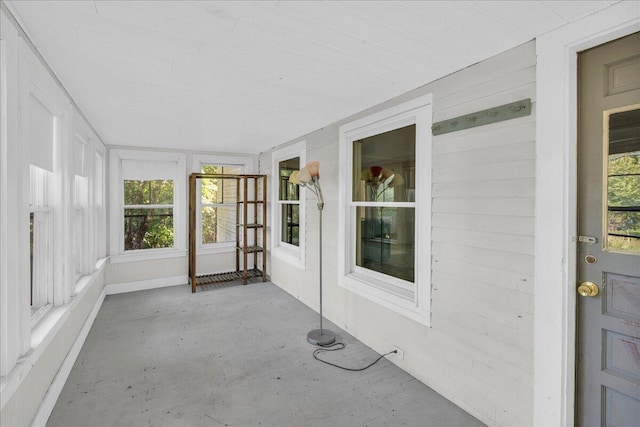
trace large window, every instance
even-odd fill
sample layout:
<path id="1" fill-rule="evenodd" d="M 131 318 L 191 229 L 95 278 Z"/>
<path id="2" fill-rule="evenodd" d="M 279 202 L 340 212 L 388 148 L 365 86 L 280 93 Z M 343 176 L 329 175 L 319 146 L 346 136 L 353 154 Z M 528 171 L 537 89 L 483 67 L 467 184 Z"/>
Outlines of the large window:
<path id="1" fill-rule="evenodd" d="M 111 199 L 110 213 L 111 221 L 111 262 L 118 262 L 179 256 L 183 256 L 186 252 L 185 231 L 186 180 L 185 155 L 181 153 L 154 152 L 118 149 L 110 151 L 111 183 L 110 195 Z"/>
<path id="2" fill-rule="evenodd" d="M 289 178 L 292 173 L 305 165 L 306 147 L 306 142 L 302 141 L 290 146 L 274 151 L 272 159 L 273 176 L 272 181 L 272 203 L 273 209 L 272 234 L 273 256 L 286 261 L 300 268 L 305 269 L 305 209 L 304 190 L 297 185 L 289 182 Z"/>
<path id="3" fill-rule="evenodd" d="M 358 140 L 353 142 L 353 176 L 352 205 L 356 223 L 355 267 L 377 272 L 411 283 L 415 283 L 415 160 L 415 125 L 408 126 Z"/>
<path id="4" fill-rule="evenodd" d="M 53 302 L 53 288 L 54 284 L 53 273 L 53 254 L 52 250 L 53 240 L 53 228 L 52 215 L 49 197 L 50 171 L 31 165 L 30 170 L 30 207 L 29 218 L 30 236 L 29 240 L 30 246 L 30 295 L 31 317 L 34 322 L 50 309 Z"/>
<path id="5" fill-rule="evenodd" d="M 87 229 L 88 211 L 88 180 L 85 176 L 74 175 L 74 184 L 72 212 L 72 229 L 74 230 L 72 244 L 72 255 L 75 265 L 76 278 L 91 271 L 88 265 L 87 257 L 87 253 L 89 249 L 86 244 L 88 235 Z"/>
<path id="6" fill-rule="evenodd" d="M 196 241 L 199 247 L 198 254 L 203 255 L 235 252 L 237 227 L 236 216 L 238 182 L 236 179 L 206 178 L 196 180 L 197 190 L 200 197 L 196 197 Z M 254 156 L 230 156 L 194 154 L 192 160 L 191 172 L 228 175 L 249 174 L 254 172 Z M 220 271 L 233 267 L 224 267 L 217 265 L 216 269 Z M 224 263 L 227 258 L 216 258 Z"/>
<path id="7" fill-rule="evenodd" d="M 199 232 L 201 247 L 207 247 L 223 243 L 235 245 L 236 237 L 236 208 L 238 184 L 237 179 L 211 178 L 204 178 L 198 181 L 201 190 L 200 209 L 200 216 L 197 222 L 200 226 Z M 243 173 L 243 166 L 227 166 L 206 164 L 201 166 L 201 173 L 212 174 L 237 175 Z"/>
<path id="8" fill-rule="evenodd" d="M 342 126 L 340 130 L 340 186 L 346 189 L 341 200 L 339 232 L 339 280 L 341 285 L 367 298 L 425 324 L 429 324 L 430 278 L 430 216 L 431 98 L 426 96 Z"/>
<path id="9" fill-rule="evenodd" d="M 106 255 L 106 238 L 105 234 L 106 226 L 105 198 L 104 185 L 105 181 L 104 170 L 104 156 L 100 153 L 96 151 L 94 163 L 94 183 L 93 187 L 94 205 L 94 218 L 95 220 L 93 228 L 94 238 L 94 250 L 96 259 L 103 259 Z"/>
<path id="10" fill-rule="evenodd" d="M 124 222 L 124 251 L 159 248 L 169 248 L 174 246 L 174 181 L 167 179 L 162 180 L 124 180 L 123 186 L 124 202 L 123 208 Z"/>
<path id="11" fill-rule="evenodd" d="M 300 169 L 300 158 L 296 157 L 291 159 L 280 161 L 278 170 L 279 182 L 279 197 L 277 202 L 280 206 L 279 210 L 281 219 L 280 238 L 279 242 L 299 247 L 299 231 L 300 227 L 299 212 L 299 186 L 288 181 L 293 172 Z"/>

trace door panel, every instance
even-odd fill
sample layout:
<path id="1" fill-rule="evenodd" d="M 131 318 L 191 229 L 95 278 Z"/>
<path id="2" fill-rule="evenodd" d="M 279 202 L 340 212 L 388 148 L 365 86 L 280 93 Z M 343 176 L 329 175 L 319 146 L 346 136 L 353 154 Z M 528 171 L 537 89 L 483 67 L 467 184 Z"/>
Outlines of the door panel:
<path id="1" fill-rule="evenodd" d="M 576 419 L 579 426 L 636 427 L 640 425 L 640 32 L 580 53 L 579 60 L 578 221 L 578 275 L 577 372 Z"/>

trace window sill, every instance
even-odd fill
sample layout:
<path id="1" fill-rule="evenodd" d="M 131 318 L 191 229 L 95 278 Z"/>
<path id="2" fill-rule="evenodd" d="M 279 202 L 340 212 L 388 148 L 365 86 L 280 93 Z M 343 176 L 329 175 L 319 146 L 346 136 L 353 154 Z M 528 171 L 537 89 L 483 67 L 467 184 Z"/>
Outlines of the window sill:
<path id="1" fill-rule="evenodd" d="M 74 296 L 82 292 L 83 289 L 94 279 L 94 275 L 102 270 L 106 264 L 107 258 L 102 258 L 95 263 L 94 270 L 92 273 L 86 275 L 80 276 L 76 282 L 74 292 Z"/>
<path id="2" fill-rule="evenodd" d="M 222 244 L 219 246 L 204 246 L 198 247 L 197 254 L 199 256 L 204 255 L 208 255 L 224 253 L 231 253 L 235 252 L 236 248 L 235 247 L 235 243 L 230 244 Z"/>
<path id="3" fill-rule="evenodd" d="M 378 304 L 383 307 L 395 312 L 426 326 L 430 326 L 430 311 L 418 305 L 419 298 L 417 298 L 414 291 L 409 291 L 394 285 L 392 283 L 379 280 L 363 274 L 356 273 L 352 273 L 341 277 L 339 282 L 341 286 L 360 296 Z"/>
<path id="4" fill-rule="evenodd" d="M 187 250 L 170 249 L 172 250 L 147 250 L 138 251 L 131 253 L 112 255 L 110 258 L 110 263 L 113 264 L 133 262 L 152 260 L 166 259 L 183 257 L 187 256 Z"/>
<path id="5" fill-rule="evenodd" d="M 0 385 L 0 394 L 1 398 L 0 407 L 4 407 L 26 377 L 30 371 L 38 362 L 66 321 L 83 297 L 90 285 L 102 272 L 106 264 L 106 258 L 97 262 L 95 271 L 87 276 L 87 281 L 82 291 L 72 297 L 71 301 L 64 305 L 53 307 L 33 326 L 31 333 L 30 350 L 18 360 L 15 366 L 8 375 L 1 378 Z"/>

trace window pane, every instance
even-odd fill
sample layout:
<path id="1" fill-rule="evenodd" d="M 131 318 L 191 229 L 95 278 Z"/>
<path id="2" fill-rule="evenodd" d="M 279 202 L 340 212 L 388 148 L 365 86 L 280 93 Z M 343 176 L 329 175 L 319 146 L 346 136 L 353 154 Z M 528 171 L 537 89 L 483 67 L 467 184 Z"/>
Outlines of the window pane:
<path id="1" fill-rule="evenodd" d="M 31 316 L 37 315 L 39 311 L 50 303 L 52 280 L 52 259 L 50 249 L 51 245 L 50 236 L 50 217 L 49 212 L 44 211 L 30 212 L 30 262 Z"/>
<path id="2" fill-rule="evenodd" d="M 608 239 L 607 245 L 609 249 L 640 253 L 640 151 L 637 152 L 613 155 L 609 155 L 608 200 L 608 213 L 607 217 Z"/>
<path id="3" fill-rule="evenodd" d="M 34 303 L 34 214 L 32 211 L 30 214 L 30 303 L 32 307 Z"/>
<path id="4" fill-rule="evenodd" d="M 201 203 L 204 204 L 231 203 L 235 203 L 237 194 L 237 179 L 202 178 L 201 181 Z M 202 173 L 221 174 L 243 174 L 242 166 L 228 166 L 202 165 Z"/>
<path id="5" fill-rule="evenodd" d="M 236 238 L 236 229 L 235 224 L 236 220 L 235 211 L 235 207 L 223 206 L 208 206 L 202 208 L 202 243 L 206 244 L 230 242 L 235 242 Z"/>
<path id="6" fill-rule="evenodd" d="M 297 246 L 299 246 L 299 205 L 289 204 L 283 204 L 281 214 L 282 223 L 281 230 L 281 241 L 287 243 Z"/>
<path id="7" fill-rule="evenodd" d="M 352 142 L 353 144 L 353 201 L 400 202 L 414 201 L 415 183 L 415 124 Z"/>
<path id="8" fill-rule="evenodd" d="M 174 189 L 173 180 L 124 180 L 124 205 L 142 205 L 149 204 L 172 205 L 174 201 L 173 193 Z"/>
<path id="9" fill-rule="evenodd" d="M 361 267 L 414 283 L 415 223 L 415 208 L 369 207 L 356 207 L 356 265 Z"/>
<path id="10" fill-rule="evenodd" d="M 173 208 L 139 209 L 124 209 L 124 242 L 125 250 L 130 250 L 173 247 L 174 243 L 173 220 Z"/>
<path id="11" fill-rule="evenodd" d="M 300 160 L 299 156 L 294 158 L 279 162 L 279 183 L 280 181 L 279 190 L 279 200 L 299 200 L 299 189 L 298 185 L 289 182 L 289 178 L 292 173 L 300 169 Z"/>
<path id="12" fill-rule="evenodd" d="M 608 142 L 607 187 L 607 248 L 627 252 L 640 253 L 640 140 L 637 136 L 637 130 L 640 125 L 640 110 L 636 109 L 612 114 L 609 117 Z"/>
<path id="13" fill-rule="evenodd" d="M 202 165 L 201 172 L 207 174 L 215 174 L 222 173 L 221 169 L 223 169 L 221 167 L 214 165 Z"/>

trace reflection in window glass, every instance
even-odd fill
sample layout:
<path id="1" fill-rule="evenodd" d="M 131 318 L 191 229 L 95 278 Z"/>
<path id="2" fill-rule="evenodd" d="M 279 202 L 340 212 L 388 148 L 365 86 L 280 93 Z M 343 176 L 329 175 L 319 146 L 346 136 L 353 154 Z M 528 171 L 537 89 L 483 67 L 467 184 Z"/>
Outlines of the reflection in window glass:
<path id="1" fill-rule="evenodd" d="M 356 217 L 356 231 L 355 266 L 370 270 L 410 282 L 415 283 L 415 210 L 414 206 L 415 198 L 415 124 L 359 140 L 353 142 L 353 201 L 359 204 L 353 211 Z"/>
<path id="2" fill-rule="evenodd" d="M 356 231 L 356 265 L 371 270 L 414 283 L 415 225 L 415 208 L 377 207 L 358 207 L 356 211 L 358 227 Z"/>
<path id="3" fill-rule="evenodd" d="M 279 162 L 279 202 L 281 206 L 281 242 L 287 243 L 295 246 L 299 246 L 299 186 L 288 181 L 292 173 L 300 169 L 300 158 L 297 157 Z"/>
<path id="4" fill-rule="evenodd" d="M 619 251 L 640 253 L 640 137 L 637 132 L 640 127 L 640 110 L 636 109 L 609 115 L 609 145 L 607 189 L 607 248 Z"/>
<path id="5" fill-rule="evenodd" d="M 287 243 L 297 246 L 299 246 L 299 205 L 289 204 L 282 204 L 281 209 L 282 207 L 281 217 L 282 221 L 281 232 L 281 241 Z"/>
<path id="6" fill-rule="evenodd" d="M 390 202 L 413 202 L 415 189 L 415 125 L 405 127 L 359 140 L 353 142 L 353 201 Z"/>

